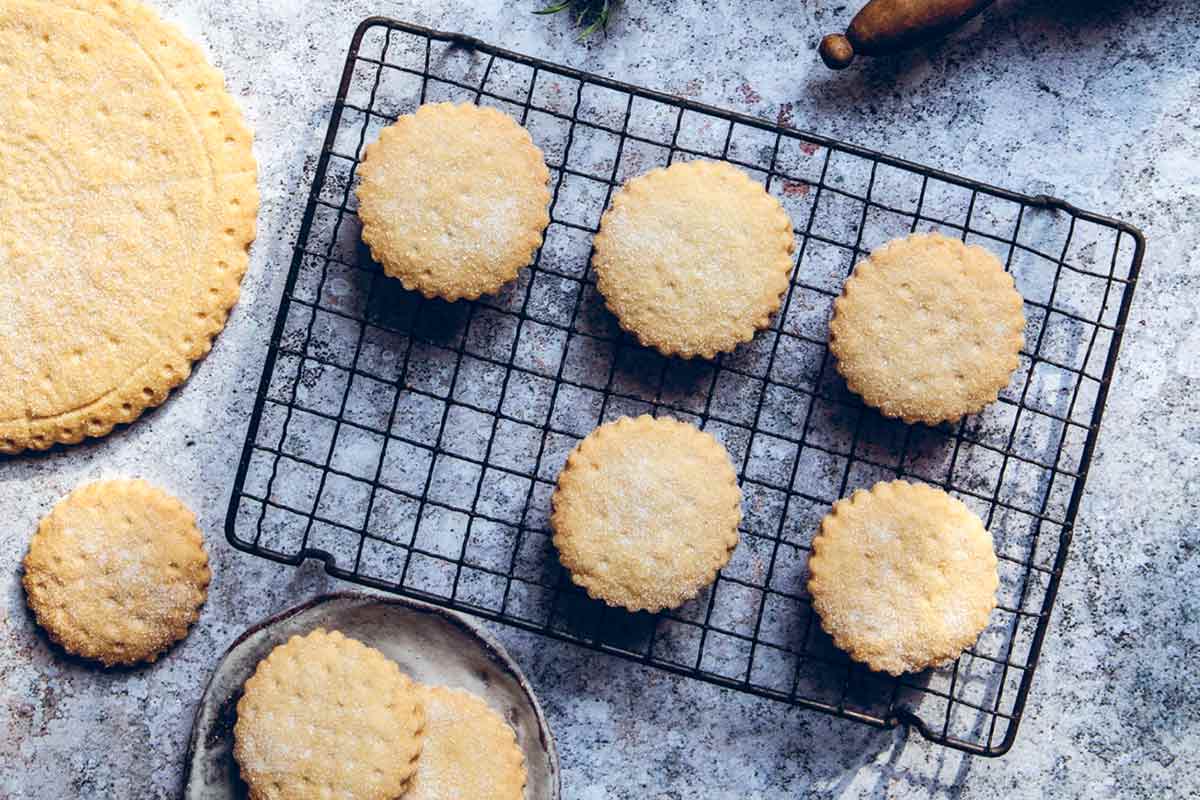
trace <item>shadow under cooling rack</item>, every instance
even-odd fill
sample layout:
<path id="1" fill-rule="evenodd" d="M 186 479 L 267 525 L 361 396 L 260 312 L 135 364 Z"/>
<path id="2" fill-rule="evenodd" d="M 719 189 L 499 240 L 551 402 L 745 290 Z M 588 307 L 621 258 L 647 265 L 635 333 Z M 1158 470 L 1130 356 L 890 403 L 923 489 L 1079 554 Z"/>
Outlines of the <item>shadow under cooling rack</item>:
<path id="1" fill-rule="evenodd" d="M 1022 196 L 823 138 L 563 68 L 462 37 L 372 18 L 354 36 L 289 272 L 227 519 L 227 538 L 240 549 L 290 564 L 317 557 L 339 578 L 423 599 L 721 685 L 883 727 L 907 722 L 933 741 L 988 756 L 1005 753 L 1016 734 L 1060 577 L 1145 244 L 1136 229 L 1050 198 Z M 589 265 L 592 235 L 615 186 L 653 167 L 696 157 L 736 163 L 780 199 L 797 228 L 796 266 L 781 312 L 752 342 L 712 361 L 666 359 L 622 335 L 597 294 Z M 397 116 L 434 101 L 475 102 L 504 110 L 529 129 L 551 167 L 553 198 L 545 244 L 517 282 L 494 297 L 453 304 L 423 299 L 383 276 L 361 243 L 352 186 L 362 147 Z M 666 414 L 698 424 L 723 441 L 735 463 L 745 497 L 741 544 L 713 587 L 679 609 L 654 616 L 614 610 L 587 598 L 565 578 L 549 539 L 549 496 L 567 452 L 599 422 L 637 413 Z M 884 419 L 849 393 L 833 368 L 826 345 L 830 307 L 855 261 L 888 239 L 935 229 L 988 248 L 1005 262 L 1026 301 L 1026 342 L 1018 371 L 996 404 L 956 425 L 930 429 Z M 1000 560 L 999 606 L 978 643 L 952 665 L 895 680 L 850 663 L 815 622 L 804 580 L 810 539 L 831 502 L 857 488 L 898 475 L 939 485 L 977 510 L 992 532 Z"/>

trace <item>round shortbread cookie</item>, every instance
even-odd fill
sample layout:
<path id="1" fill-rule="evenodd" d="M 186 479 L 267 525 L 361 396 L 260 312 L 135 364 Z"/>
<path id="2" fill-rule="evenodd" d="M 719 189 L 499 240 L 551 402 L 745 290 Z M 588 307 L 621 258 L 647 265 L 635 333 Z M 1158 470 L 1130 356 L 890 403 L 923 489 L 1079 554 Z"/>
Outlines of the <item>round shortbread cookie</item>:
<path id="1" fill-rule="evenodd" d="M 524 757 L 512 728 L 480 698 L 464 690 L 421 685 L 420 694 L 426 716 L 425 736 L 416 772 L 403 800 L 522 800 L 526 781 Z"/>
<path id="2" fill-rule="evenodd" d="M 992 538 L 981 521 L 966 505 L 935 487 L 897 480 L 875 484 L 870 490 L 857 490 L 847 499 L 838 500 L 823 520 L 811 547 L 808 588 L 823 628 L 848 655 L 876 670 L 896 675 L 917 671 L 952 660 L 977 640 L 996 604 L 998 573 Z"/>
<path id="3" fill-rule="evenodd" d="M 968 246 L 959 240 L 935 233 L 917 234 L 885 244 L 856 266 L 835 303 L 830 328 L 830 349 L 849 388 L 887 416 L 934 425 L 977 412 L 995 400 L 1018 365 L 1018 355 L 1023 343 L 1023 303 L 1012 278 L 994 255 L 980 246 Z"/>
<path id="4" fill-rule="evenodd" d="M 780 203 L 742 171 L 724 162 L 695 161 L 679 163 L 635 177 L 616 193 L 595 237 L 593 262 L 601 294 L 622 328 L 667 356 L 711 358 L 751 339 L 757 330 L 766 328 L 788 285 L 794 244 L 792 223 Z"/>
<path id="5" fill-rule="evenodd" d="M 318 800 L 334 797 L 344 800 L 393 800 L 401 796 L 415 772 L 422 745 L 425 717 L 418 685 L 401 672 L 397 664 L 378 651 L 340 633 L 319 628 L 303 636 L 294 636 L 270 652 L 247 681 L 237 707 L 233 753 L 252 800 Z"/>
<path id="6" fill-rule="evenodd" d="M 570 452 L 552 497 L 553 541 L 573 581 L 595 598 L 632 611 L 673 608 L 694 597 L 729 560 L 739 540 L 738 528 L 741 518 L 741 493 L 727 451 L 714 437 L 688 423 L 644 415 L 635 419 L 624 417 L 596 428 Z"/>
<path id="7" fill-rule="evenodd" d="M 368 146 L 357 172 L 362 179 L 357 191 L 363 240 L 388 276 L 398 278 L 407 289 L 451 301 L 493 293 L 517 277 L 519 269 L 530 263 L 549 222 L 549 172 L 542 153 L 528 132 L 507 115 L 495 109 L 467 104 L 428 103 L 382 130 L 377 141 Z"/>
<path id="8" fill-rule="evenodd" d="M 108 434 L 116 423 L 131 422 L 189 376 L 192 362 L 206 354 L 236 300 L 254 235 L 258 198 L 251 136 L 217 69 L 209 65 L 198 47 L 136 0 L 66 0 L 56 3 L 0 0 L 0 105 L 5 111 L 0 133 L 0 411 L 0 452 L 11 453 Z"/>
<path id="9" fill-rule="evenodd" d="M 24 561 L 23 585 L 37 621 L 65 651 L 109 665 L 152 661 L 187 633 L 205 600 L 210 577 L 208 560 L 194 515 L 177 499 L 141 480 L 109 480 L 83 485 L 57 504 L 39 525 Z"/>

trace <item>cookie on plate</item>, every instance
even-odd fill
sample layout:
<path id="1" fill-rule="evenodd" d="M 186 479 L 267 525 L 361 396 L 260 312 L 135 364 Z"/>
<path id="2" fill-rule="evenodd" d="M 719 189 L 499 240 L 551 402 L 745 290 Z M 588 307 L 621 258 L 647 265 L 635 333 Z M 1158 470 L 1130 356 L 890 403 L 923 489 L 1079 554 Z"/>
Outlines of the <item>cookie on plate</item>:
<path id="1" fill-rule="evenodd" d="M 382 130 L 377 141 L 368 146 L 358 172 L 361 179 L 357 192 L 363 239 L 387 275 L 400 279 L 406 289 L 451 301 L 493 293 L 516 278 L 520 268 L 530 263 L 549 222 L 549 172 L 542 153 L 526 130 L 497 109 L 465 104 L 434 103 L 424 105 Z"/>
<path id="2" fill-rule="evenodd" d="M 318 628 L 303 636 L 294 636 L 268 653 L 245 684 L 234 729 L 234 755 L 252 800 L 314 800 L 333 797 L 349 800 L 394 800 L 402 795 L 416 771 L 424 734 L 425 717 L 418 685 L 401 672 L 398 666 L 381 652 L 343 634 Z"/>
<path id="3" fill-rule="evenodd" d="M 875 670 L 895 675 L 917 671 L 952 660 L 979 638 L 997 601 L 998 573 L 992 538 L 979 518 L 961 502 L 935 487 L 898 480 L 878 483 L 835 503 L 812 543 L 808 589 L 822 626 L 838 647 Z"/>
<path id="4" fill-rule="evenodd" d="M 711 358 L 751 339 L 757 330 L 767 327 L 788 285 L 794 245 L 792 222 L 779 202 L 742 171 L 725 162 L 693 161 L 656 169 L 632 179 L 616 193 L 595 237 L 593 262 L 600 292 L 622 328 L 667 356 Z"/>
<path id="5" fill-rule="evenodd" d="M 955 421 L 994 402 L 1017 367 L 1024 331 L 1023 300 L 999 260 L 988 250 L 936 233 L 914 235 L 887 243 L 857 265 L 835 301 L 830 327 L 830 349 L 849 388 L 887 416 L 931 425 Z"/>
<path id="6" fill-rule="evenodd" d="M 624 417 L 594 429 L 569 455 L 552 496 L 553 541 L 573 581 L 595 598 L 632 611 L 671 609 L 696 596 L 728 561 L 739 540 L 741 493 L 727 451 L 715 438 L 692 425 L 680 421 L 643 415 L 635 419 Z"/>
<path id="7" fill-rule="evenodd" d="M 187 633 L 204 603 L 210 578 L 207 555 L 194 515 L 177 499 L 141 480 L 109 480 L 83 485 L 57 504 L 40 524 L 25 558 L 23 583 L 31 610 L 51 639 L 73 654 L 110 665 L 152 661 Z"/>
<path id="8" fill-rule="evenodd" d="M 426 716 L 424 741 L 416 773 L 403 797 L 408 800 L 522 800 L 526 781 L 524 757 L 512 728 L 480 698 L 464 690 L 433 686 L 421 686 L 419 690 Z"/>

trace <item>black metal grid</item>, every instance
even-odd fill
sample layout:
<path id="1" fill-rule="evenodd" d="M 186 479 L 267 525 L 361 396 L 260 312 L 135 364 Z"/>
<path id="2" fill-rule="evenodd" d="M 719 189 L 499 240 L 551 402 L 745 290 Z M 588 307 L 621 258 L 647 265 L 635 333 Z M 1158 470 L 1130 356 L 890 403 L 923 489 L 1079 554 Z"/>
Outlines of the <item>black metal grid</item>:
<path id="1" fill-rule="evenodd" d="M 1138 230 L 1051 198 L 1020 195 L 805 133 L 543 62 L 467 38 L 375 17 L 362 23 L 353 39 L 286 284 L 227 519 L 227 536 L 235 547 L 289 564 L 318 557 L 336 577 L 430 601 L 707 681 L 883 727 L 909 723 L 931 740 L 985 756 L 1006 753 L 1016 735 L 1063 566 L 1145 245 Z M 690 158 L 723 158 L 739 165 L 780 198 L 797 227 L 796 268 L 780 314 L 753 342 L 712 362 L 664 359 L 621 334 L 599 299 L 589 267 L 590 239 L 615 186 L 648 168 Z M 438 100 L 472 101 L 501 108 L 529 128 L 551 167 L 553 199 L 546 243 L 517 283 L 493 298 L 454 304 L 425 300 L 383 277 L 359 241 L 352 177 L 364 144 L 397 115 Z M 568 449 L 600 421 L 645 411 L 695 421 L 723 441 L 736 463 L 746 500 L 742 542 L 713 588 L 674 612 L 632 615 L 590 600 L 565 578 L 549 540 L 549 494 Z M 825 343 L 831 302 L 855 261 L 888 238 L 936 228 L 990 248 L 1005 260 L 1026 300 L 1027 340 L 1018 372 L 998 403 L 960 424 L 934 429 L 885 420 L 849 393 L 832 368 Z M 899 475 L 941 486 L 979 511 L 994 535 L 1001 566 L 1000 605 L 978 643 L 949 667 L 893 679 L 851 664 L 815 623 L 804 584 L 808 542 L 830 502 L 860 486 Z"/>

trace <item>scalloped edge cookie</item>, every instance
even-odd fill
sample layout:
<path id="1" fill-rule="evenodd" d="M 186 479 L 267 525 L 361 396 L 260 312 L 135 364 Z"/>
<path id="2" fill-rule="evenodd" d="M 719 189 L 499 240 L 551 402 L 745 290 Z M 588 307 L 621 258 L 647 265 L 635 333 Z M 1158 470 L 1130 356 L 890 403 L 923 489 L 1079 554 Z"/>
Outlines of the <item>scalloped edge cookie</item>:
<path id="1" fill-rule="evenodd" d="M 640 343 L 667 356 L 712 358 L 751 340 L 757 331 L 769 327 L 771 316 L 778 311 L 788 286 L 795 243 L 792 223 L 780 202 L 741 170 L 725 162 L 690 161 L 652 170 L 629 180 L 613 197 L 594 240 L 593 266 L 597 275 L 597 287 L 622 329 L 637 337 Z"/>
<path id="2" fill-rule="evenodd" d="M 187 634 L 207 596 L 211 576 L 204 544 L 193 513 L 174 497 L 142 480 L 105 480 L 80 486 L 59 502 L 40 523 L 25 558 L 22 583 L 38 624 L 67 652 L 111 666 L 153 661 Z"/>
<path id="3" fill-rule="evenodd" d="M 527 778 L 524 756 L 512 727 L 481 698 L 465 690 L 439 686 L 421 685 L 419 689 L 426 716 L 424 742 L 416 771 L 403 800 L 522 800 Z"/>
<path id="4" fill-rule="evenodd" d="M 987 249 L 936 233 L 917 234 L 888 242 L 857 265 L 834 303 L 828 344 L 849 389 L 886 416 L 933 425 L 958 420 L 995 402 L 1019 365 L 1019 354 L 1024 341 L 1023 300 L 998 258 Z"/>
<path id="5" fill-rule="evenodd" d="M 543 154 L 527 131 L 501 110 L 469 104 L 433 103 L 423 105 L 382 130 L 377 140 L 367 146 L 358 171 L 361 181 L 356 191 L 363 240 L 388 276 L 399 279 L 406 289 L 450 301 L 472 299 L 496 292 L 516 278 L 521 268 L 530 263 L 549 224 L 550 176 Z"/>
<path id="6" fill-rule="evenodd" d="M 425 715 L 418 686 L 381 652 L 335 630 L 316 629 L 302 636 L 297 634 L 271 651 L 257 666 L 237 704 L 237 720 L 234 727 L 234 755 L 252 800 L 317 800 L 334 796 L 348 800 L 394 800 L 403 794 L 416 771 L 424 737 Z"/>
<path id="7" fill-rule="evenodd" d="M 998 563 L 991 536 L 977 515 L 960 501 L 935 487 L 896 480 L 876 483 L 870 490 L 858 489 L 849 497 L 837 501 L 822 521 L 810 554 L 808 589 L 821 624 L 837 646 L 872 669 L 896 676 L 952 661 L 973 644 L 987 627 L 999 584 Z"/>
<path id="8" fill-rule="evenodd" d="M 594 598 L 631 610 L 655 612 L 683 604 L 713 582 L 738 545 L 742 495 L 727 450 L 710 434 L 682 421 L 645 415 L 635 418 L 624 417 L 596 428 L 570 452 L 552 496 L 553 542 L 572 580 Z"/>

